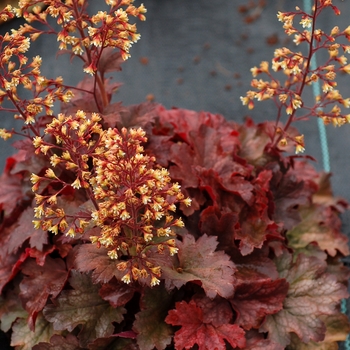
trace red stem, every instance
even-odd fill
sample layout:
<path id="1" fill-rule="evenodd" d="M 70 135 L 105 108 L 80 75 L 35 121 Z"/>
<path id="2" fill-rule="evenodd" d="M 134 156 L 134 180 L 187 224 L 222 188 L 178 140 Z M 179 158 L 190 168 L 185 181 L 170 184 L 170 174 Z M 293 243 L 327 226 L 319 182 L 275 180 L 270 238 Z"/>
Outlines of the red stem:
<path id="1" fill-rule="evenodd" d="M 312 23 L 311 36 L 309 44 L 309 50 L 307 60 L 307 64 L 304 71 L 304 74 L 302 82 L 299 88 L 296 93 L 298 95 L 301 97 L 306 84 L 306 82 L 307 76 L 309 72 L 309 68 L 311 63 L 311 59 L 314 52 L 313 46 L 314 40 L 314 36 L 315 28 L 317 13 L 317 0 L 314 0 L 315 7 L 314 12 L 312 16 Z M 293 109 L 293 110 L 286 123 L 281 134 L 278 136 L 274 143 L 272 147 L 276 146 L 286 132 L 290 126 L 295 120 L 295 115 L 296 109 Z"/>

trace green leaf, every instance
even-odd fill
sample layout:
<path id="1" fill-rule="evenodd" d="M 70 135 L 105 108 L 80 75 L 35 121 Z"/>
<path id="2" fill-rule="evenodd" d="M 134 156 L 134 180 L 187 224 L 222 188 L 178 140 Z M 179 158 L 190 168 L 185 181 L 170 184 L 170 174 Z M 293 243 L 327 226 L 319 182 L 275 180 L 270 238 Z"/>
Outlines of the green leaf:
<path id="1" fill-rule="evenodd" d="M 15 322 L 12 328 L 11 346 L 16 347 L 16 350 L 32 350 L 34 346 L 41 342 L 49 342 L 50 338 L 56 333 L 61 333 L 54 330 L 53 325 L 44 318 L 40 312 L 36 320 L 35 330 L 31 331 L 27 322 L 26 319 L 20 318 Z"/>
<path id="2" fill-rule="evenodd" d="M 291 343 L 291 333 L 296 333 L 302 342 L 307 343 L 311 340 L 317 342 L 323 341 L 326 333 L 326 327 L 321 317 L 325 315 L 338 315 L 337 307 L 341 298 L 346 298 L 348 294 L 345 286 L 337 281 L 335 276 L 326 273 L 327 263 L 314 257 L 308 257 L 302 254 L 298 255 L 294 264 L 290 254 L 286 252 L 276 259 L 276 264 L 281 278 L 286 278 L 290 285 L 287 296 L 283 304 L 283 309 L 276 314 L 267 316 L 265 323 L 260 327 L 260 331 L 265 332 L 269 332 L 268 337 L 272 340 L 285 346 Z"/>
<path id="3" fill-rule="evenodd" d="M 2 331 L 7 332 L 12 326 L 12 325 L 17 318 L 27 318 L 28 314 L 23 308 L 20 300 L 18 296 L 18 291 L 13 290 L 9 290 L 4 298 L 2 295 L 0 298 L 0 327 Z"/>
<path id="4" fill-rule="evenodd" d="M 209 298 L 214 298 L 217 294 L 225 298 L 229 298 L 233 294 L 234 290 L 235 279 L 233 275 L 235 270 L 235 265 L 223 251 L 215 251 L 218 243 L 216 236 L 208 236 L 205 234 L 196 241 L 192 235 L 188 234 L 183 236 L 183 241 L 177 241 L 177 246 L 179 250 L 177 255 L 179 260 L 177 266 L 166 266 L 162 265 L 162 276 L 166 281 L 166 287 L 171 290 L 174 286 L 178 288 L 190 281 L 200 281 L 204 290 Z"/>
<path id="5" fill-rule="evenodd" d="M 345 341 L 347 337 L 350 332 L 350 324 L 347 316 L 340 313 L 336 315 L 326 316 L 321 317 L 325 324 L 327 329 L 324 341 L 316 343 L 312 341 L 306 344 L 301 342 L 299 338 L 292 334 L 292 341 L 290 346 L 288 346 L 288 350 L 338 350 L 338 341 Z"/>
<path id="6" fill-rule="evenodd" d="M 171 342 L 172 338 L 172 327 L 164 322 L 172 302 L 172 296 L 165 290 L 163 286 L 159 286 L 155 288 L 147 288 L 142 298 L 141 303 L 142 310 L 136 314 L 136 319 L 133 326 L 134 331 L 138 333 L 137 342 L 141 349 L 146 350 L 151 350 L 155 348 L 159 350 L 165 349 Z"/>
<path id="7" fill-rule="evenodd" d="M 317 242 L 318 246 L 332 256 L 336 256 L 338 250 L 340 252 L 345 256 L 349 255 L 348 241 L 347 237 L 340 232 L 341 226 L 341 222 L 336 212 L 331 207 L 318 204 L 313 204 L 313 205 L 300 209 L 300 213 L 302 221 L 292 229 L 287 232 L 288 244 L 295 249 L 305 248 L 310 242 Z"/>
<path id="8" fill-rule="evenodd" d="M 114 329 L 113 322 L 120 323 L 123 319 L 122 315 L 127 311 L 122 307 L 114 308 L 107 302 L 102 299 L 98 294 L 99 286 L 92 283 L 90 276 L 82 274 L 73 270 L 69 282 L 73 289 L 62 291 L 53 305 L 47 305 L 43 311 L 45 318 L 51 322 L 56 330 L 67 330 L 71 332 L 76 326 L 81 325 L 81 329 L 78 337 L 82 347 L 86 347 L 88 343 L 99 337 L 104 337 L 113 334 Z"/>
<path id="9" fill-rule="evenodd" d="M 314 342 L 312 341 L 305 343 L 301 342 L 297 335 L 293 334 L 291 336 L 291 344 L 285 348 L 288 350 L 339 350 L 339 347 L 337 343 Z"/>

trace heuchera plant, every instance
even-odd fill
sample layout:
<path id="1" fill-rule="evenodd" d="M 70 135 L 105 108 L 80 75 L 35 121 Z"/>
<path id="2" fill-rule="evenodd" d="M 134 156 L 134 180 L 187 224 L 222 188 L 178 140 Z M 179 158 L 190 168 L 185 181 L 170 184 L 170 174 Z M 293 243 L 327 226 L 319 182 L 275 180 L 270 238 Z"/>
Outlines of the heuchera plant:
<path id="1" fill-rule="evenodd" d="M 337 349 L 337 342 L 345 339 L 350 327 L 346 316 L 340 312 L 340 300 L 347 297 L 348 270 L 340 259 L 349 254 L 346 235 L 342 234 L 339 216 L 349 205 L 343 200 L 332 196 L 328 174 L 317 173 L 306 156 L 292 154 L 304 151 L 304 138 L 290 125 L 297 120 L 316 115 L 327 123 L 341 125 L 350 121 L 340 108 L 350 106 L 350 99 L 342 97 L 336 86 L 335 76 L 340 72 L 350 73 L 345 54 L 350 52 L 350 26 L 345 29 L 333 28 L 330 34 L 317 28 L 317 19 L 322 11 L 340 13 L 330 0 L 315 0 L 312 13 L 306 13 L 298 7 L 292 12 L 278 14 L 286 33 L 292 36 L 296 45 L 304 45 L 304 53 L 285 48 L 276 49 L 271 68 L 266 61 L 252 69 L 253 77 L 263 74 L 267 80 L 253 78 L 251 90 L 241 100 L 252 109 L 256 100 L 273 99 L 277 109 L 277 120 L 256 125 L 250 118 L 242 124 L 225 120 L 221 115 L 177 109 L 168 110 L 154 102 L 128 107 L 112 101 L 112 93 L 119 86 L 107 77 L 108 73 L 120 70 L 120 63 L 129 56 L 129 47 L 140 38 L 135 24 L 129 22 L 130 16 L 145 20 L 146 7 L 133 5 L 133 0 L 106 0 L 107 8 L 90 16 L 86 0 L 21 0 L 16 8 L 8 6 L 0 12 L 1 21 L 22 16 L 28 23 L 0 37 L 0 109 L 23 121 L 21 131 L 0 129 L 3 139 L 22 134 L 23 139 L 14 143 L 19 152 L 8 159 L 0 181 L 1 226 L 0 247 L 0 318 L 2 331 L 7 333 L 13 348 L 22 350 L 87 349 L 209 349 Z M 60 77 L 47 78 L 41 74 L 41 57 L 27 57 L 30 43 L 45 34 L 56 35 L 61 52 L 70 54 L 74 64 L 82 62 L 86 78 L 75 87 L 66 86 Z M 309 108 L 303 101 L 303 89 L 320 81 L 323 91 Z M 309 65 L 314 54 L 321 50 L 329 51 L 328 60 L 314 69 Z M 57 114 L 53 109 L 60 101 L 62 110 Z"/>

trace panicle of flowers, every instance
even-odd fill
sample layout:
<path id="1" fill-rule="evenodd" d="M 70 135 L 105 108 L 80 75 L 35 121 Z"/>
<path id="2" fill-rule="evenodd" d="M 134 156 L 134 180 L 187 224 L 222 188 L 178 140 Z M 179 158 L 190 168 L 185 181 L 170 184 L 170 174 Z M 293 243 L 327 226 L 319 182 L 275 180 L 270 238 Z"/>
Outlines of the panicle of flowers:
<path id="1" fill-rule="evenodd" d="M 106 91 L 104 71 L 99 72 L 99 63 L 103 53 L 106 48 L 119 50 L 123 59 L 128 59 L 130 46 L 140 38 L 135 24 L 129 24 L 129 17 L 136 17 L 144 21 L 146 10 L 142 3 L 139 7 L 133 6 L 133 0 L 105 1 L 109 11 L 99 11 L 96 15 L 89 16 L 87 9 L 87 0 L 46 0 L 42 1 L 34 0 L 20 0 L 17 7 L 8 6 L 0 12 L 1 20 L 7 20 L 15 16 L 24 18 L 27 22 L 18 29 L 4 35 L 0 37 L 0 110 L 6 110 L 14 113 L 15 118 L 23 120 L 27 126 L 25 128 L 35 135 L 40 135 L 40 130 L 35 122 L 39 116 L 52 116 L 55 101 L 69 102 L 73 95 L 72 91 L 64 85 L 61 77 L 54 79 L 48 79 L 41 74 L 41 57 L 37 56 L 30 60 L 26 55 L 31 43 L 44 33 L 56 34 L 60 49 L 63 49 L 75 56 L 79 56 L 84 61 L 84 71 L 94 76 L 95 81 L 94 86 L 101 98 L 97 98 L 96 91 L 90 92 L 93 96 L 100 111 L 108 104 L 110 98 Z M 23 89 L 31 90 L 33 98 L 29 99 L 20 96 Z M 13 131 L 5 130 L 0 134 L 2 138 L 6 139 L 13 135 Z M 1 107 L 4 100 L 9 100 L 15 109 Z M 56 29 L 49 22 L 49 17 L 54 18 L 61 29 Z M 31 25 L 35 22 L 40 22 L 45 29 L 39 29 Z M 106 54 L 110 54 L 110 50 Z"/>
<path id="2" fill-rule="evenodd" d="M 96 73 L 97 69 L 97 64 L 102 51 L 106 47 L 110 47 L 119 49 L 124 60 L 130 56 L 129 51 L 132 44 L 139 40 L 140 35 L 137 31 L 136 24 L 129 24 L 129 17 L 135 17 L 143 21 L 145 18 L 146 9 L 143 4 L 137 7 L 133 5 L 133 0 L 128 0 L 116 1 L 106 0 L 106 4 L 109 5 L 108 11 L 100 11 L 96 14 L 89 16 L 86 10 L 88 6 L 88 2 L 84 0 L 68 0 L 64 1 L 56 0 L 46 0 L 42 1 L 34 0 L 20 1 L 18 7 L 12 10 L 18 16 L 23 16 L 29 24 L 36 21 L 49 26 L 49 33 L 55 33 L 54 29 L 48 24 L 47 16 L 49 16 L 55 19 L 61 30 L 56 32 L 60 50 L 69 50 L 75 55 L 83 59 L 85 63 L 84 71 L 92 75 Z M 28 32 L 37 37 L 44 32 L 34 28 L 29 25 L 22 27 L 22 32 Z M 34 7 L 38 9 L 35 11 L 28 11 Z"/>
<path id="3" fill-rule="evenodd" d="M 329 1 L 318 0 L 312 14 L 308 14 L 297 7 L 295 12 L 277 13 L 278 20 L 282 22 L 286 34 L 294 37 L 294 45 L 306 44 L 307 48 L 305 55 L 300 51 L 294 52 L 288 48 L 284 47 L 275 50 L 270 69 L 268 61 L 261 62 L 260 67 L 253 67 L 251 71 L 254 79 L 250 83 L 254 89 L 247 92 L 241 99 L 242 103 L 250 109 L 254 109 L 254 100 L 260 101 L 272 99 L 278 107 L 276 129 L 284 113 L 286 118 L 285 127 L 275 135 L 274 144 L 286 145 L 290 141 L 295 145 L 297 154 L 305 150 L 302 134 L 296 138 L 288 134 L 287 130 L 292 122 L 314 116 L 322 118 L 325 124 L 331 124 L 339 126 L 350 122 L 350 114 L 343 114 L 341 107 L 350 108 L 350 98 L 344 98 L 336 88 L 338 84 L 335 80 L 339 72 L 350 73 L 350 64 L 347 64 L 347 57 L 340 52 L 350 53 L 350 45 L 341 44 L 341 39 L 345 38 L 348 43 L 350 39 L 350 26 L 342 31 L 336 26 L 327 34 L 320 29 L 316 29 L 316 21 L 321 12 L 330 7 L 336 15 L 340 14 L 340 10 Z M 302 96 L 305 87 L 317 83 L 322 86 L 322 91 L 312 106 L 305 106 Z M 320 50 L 327 50 L 329 55 L 325 63 L 315 68 L 310 65 L 313 57 Z M 282 72 L 285 77 L 283 84 L 270 70 L 277 72 Z M 269 80 L 257 79 L 259 74 L 266 74 Z M 302 108 L 307 112 L 303 115 L 296 115 L 296 111 Z M 299 26 L 293 23 L 300 17 Z"/>
<path id="4" fill-rule="evenodd" d="M 162 254 L 166 248 L 172 256 L 178 251 L 175 245 L 175 233 L 174 228 L 185 226 L 181 218 L 174 218 L 177 203 L 181 202 L 188 206 L 192 202 L 182 194 L 177 183 L 172 184 L 168 171 L 155 165 L 155 158 L 144 154 L 142 143 L 146 142 L 145 132 L 141 128 L 128 130 L 124 128 L 120 131 L 113 129 L 108 129 L 103 134 L 94 156 L 94 176 L 91 177 L 90 182 L 93 188 L 94 197 L 98 203 L 98 209 L 92 213 L 93 223 L 102 229 L 100 235 L 91 237 L 91 240 L 108 249 L 110 257 L 118 260 L 125 258 L 117 264 L 117 268 L 125 273 L 123 279 L 126 284 L 134 280 L 146 280 L 152 286 L 160 282 L 161 268 L 150 262 L 148 256 L 157 253 Z"/>
<path id="5" fill-rule="evenodd" d="M 9 20 L 10 19 L 14 18 L 15 15 L 13 14 L 12 7 L 11 5 L 6 5 L 6 6 L 0 13 L 0 21 L 5 22 Z"/>
<path id="6" fill-rule="evenodd" d="M 27 23 L 19 28 L 17 32 L 21 35 L 27 35 L 33 41 L 43 34 L 47 33 L 56 35 L 61 50 L 66 53 L 70 53 L 71 57 L 78 57 L 83 63 L 83 71 L 94 78 L 94 92 L 98 91 L 99 99 L 93 96 L 100 112 L 109 104 L 109 98 L 105 85 L 104 69 L 100 67 L 101 57 L 105 55 L 111 55 L 111 49 L 116 49 L 122 59 L 126 60 L 130 55 L 129 51 L 132 44 L 138 41 L 140 37 L 135 24 L 130 23 L 130 17 L 135 17 L 141 20 L 145 20 L 146 9 L 143 4 L 134 7 L 133 0 L 106 0 L 106 10 L 90 15 L 88 8 L 88 2 L 84 0 L 43 0 L 20 0 L 17 7 L 9 8 L 4 17 L 10 12 L 18 17 L 23 17 Z M 42 30 L 35 27 L 34 22 L 40 22 Z M 57 24 L 51 24 L 54 20 Z M 59 29 L 55 28 L 58 23 Z M 109 48 L 108 52 L 103 51 Z"/>
<path id="7" fill-rule="evenodd" d="M 62 78 L 48 79 L 41 74 L 41 65 L 42 61 L 40 56 L 36 56 L 31 59 L 27 58 L 27 51 L 30 49 L 31 39 L 17 30 L 10 32 L 0 37 L 0 110 L 13 112 L 15 118 L 23 120 L 26 125 L 34 124 L 38 116 L 52 115 L 54 102 L 58 100 L 64 102 L 68 102 L 72 96 L 72 92 L 64 87 Z M 31 91 L 32 98 L 22 98 L 23 93 L 23 89 Z M 2 103 L 6 100 L 10 102 L 14 108 L 4 107 Z M 0 135 L 0 137 L 7 139 L 12 132 L 8 131 Z M 1 13 L 7 12 L 5 8 Z"/>
<path id="8" fill-rule="evenodd" d="M 66 213 L 59 202 L 61 195 L 70 191 L 78 190 L 82 188 L 88 191 L 91 174 L 88 163 L 89 159 L 97 144 L 99 135 L 103 132 L 99 123 L 100 117 L 93 112 L 90 118 L 82 111 L 77 111 L 74 116 L 67 116 L 60 114 L 47 125 L 43 137 L 38 136 L 33 138 L 33 144 L 36 149 L 37 154 L 41 153 L 50 156 L 50 160 L 51 168 L 48 168 L 43 176 L 32 174 L 31 179 L 33 185 L 32 189 L 35 194 L 35 199 L 38 206 L 34 209 L 36 218 L 33 222 L 36 228 L 40 227 L 44 230 L 48 230 L 56 234 L 60 232 L 64 233 L 72 237 L 83 232 L 91 217 L 90 213 Z M 68 173 L 63 171 L 68 169 Z"/>
<path id="9" fill-rule="evenodd" d="M 43 176 L 32 174 L 31 179 L 36 202 L 34 226 L 56 234 L 60 232 L 73 237 L 84 232 L 85 227 L 100 227 L 99 235 L 91 237 L 91 241 L 108 249 L 109 257 L 117 260 L 116 268 L 123 272 L 123 281 L 128 283 L 134 280 L 139 280 L 152 286 L 160 283 L 161 267 L 154 264 L 149 258 L 166 250 L 171 255 L 177 254 L 175 229 L 184 226 L 182 219 L 175 216 L 177 202 L 190 206 L 191 199 L 184 197 L 177 183 L 172 183 L 168 171 L 155 165 L 155 158 L 144 154 L 142 143 L 147 142 L 143 129 L 120 130 L 114 129 L 103 130 L 99 123 L 100 118 L 96 113 L 88 116 L 82 111 L 78 111 L 72 116 L 60 114 L 47 126 L 43 137 L 35 137 L 33 141 L 37 153 L 50 155 L 51 168 L 47 169 Z M 86 199 L 92 201 L 95 210 L 66 213 L 59 199 L 70 189 L 86 193 Z"/>

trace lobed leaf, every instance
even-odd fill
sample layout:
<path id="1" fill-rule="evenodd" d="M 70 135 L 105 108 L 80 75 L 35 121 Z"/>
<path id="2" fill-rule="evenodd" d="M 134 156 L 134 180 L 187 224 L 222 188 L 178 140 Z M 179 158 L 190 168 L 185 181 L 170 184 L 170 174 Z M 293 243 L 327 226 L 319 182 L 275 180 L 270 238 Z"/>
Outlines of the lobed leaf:
<path id="1" fill-rule="evenodd" d="M 35 148 L 30 138 L 25 138 L 27 139 L 18 140 L 13 143 L 13 147 L 19 150 L 14 156 L 16 158 L 16 162 L 11 170 L 11 174 L 22 174 L 26 176 L 24 179 L 22 186 L 29 191 L 31 184 L 28 180 L 28 176 L 33 173 L 37 174 L 47 167 L 47 158 L 43 155 L 35 154 Z M 48 122 L 49 119 L 44 117 L 42 123 Z"/>
<path id="2" fill-rule="evenodd" d="M 108 250 L 103 247 L 99 248 L 94 244 L 83 244 L 78 247 L 74 254 L 74 266 L 78 271 L 87 273 L 92 271 L 91 278 L 94 283 L 106 283 L 110 281 L 115 276 L 119 281 L 123 276 L 123 272 L 117 270 L 116 266 L 116 262 L 110 258 L 107 254 Z"/>
<path id="3" fill-rule="evenodd" d="M 16 320 L 16 319 L 20 318 L 27 319 L 28 313 L 24 309 L 21 304 L 18 294 L 18 290 L 9 289 L 4 295 L 0 297 L 0 327 L 3 332 L 7 332 L 11 329 L 12 325 Z"/>
<path id="4" fill-rule="evenodd" d="M 140 348 L 136 345 L 135 340 L 126 338 L 122 338 L 117 335 L 110 335 L 112 336 L 97 339 L 88 345 L 88 349 L 91 350 L 140 350 Z"/>
<path id="5" fill-rule="evenodd" d="M 50 340 L 50 342 L 41 342 L 34 346 L 32 350 L 82 350 L 82 349 L 79 345 L 78 339 L 73 335 L 69 334 L 65 337 L 64 337 L 60 335 L 53 335 Z"/>
<path id="6" fill-rule="evenodd" d="M 123 307 L 114 308 L 107 302 L 102 299 L 98 294 L 99 286 L 92 284 L 90 276 L 82 274 L 73 270 L 70 277 L 69 282 L 73 289 L 62 291 L 53 305 L 47 305 L 43 312 L 46 319 L 52 322 L 54 329 L 62 331 L 67 330 L 71 332 L 76 327 L 80 325 L 79 340 L 80 346 L 86 347 L 88 343 L 99 337 L 104 337 L 113 334 L 114 330 L 113 322 L 120 323 L 123 319 L 123 315 L 126 311 Z"/>
<path id="7" fill-rule="evenodd" d="M 266 146 L 272 141 L 267 131 L 269 127 L 269 123 L 262 123 L 257 125 L 249 118 L 247 118 L 243 125 L 238 126 L 240 146 L 238 153 L 239 156 L 247 161 L 247 162 L 256 166 L 262 166 L 272 159 L 266 154 Z"/>
<path id="8" fill-rule="evenodd" d="M 79 88 L 75 91 L 74 95 L 70 101 L 62 104 L 61 108 L 61 112 L 67 115 L 76 113 L 79 110 L 83 110 L 88 116 L 93 112 L 99 112 L 98 104 L 102 102 L 100 95 L 95 95 L 96 99 L 91 97 L 95 96 L 94 95 L 95 81 L 93 77 L 85 76 L 83 80 L 78 83 L 76 87 Z M 110 102 L 111 93 L 114 91 L 109 85 L 106 78 L 104 81 L 107 95 Z"/>
<path id="9" fill-rule="evenodd" d="M 238 264 L 238 272 L 236 276 L 238 280 L 234 297 L 230 301 L 233 307 L 237 313 L 237 317 L 235 323 L 247 330 L 254 328 L 259 328 L 267 315 L 275 314 L 282 309 L 284 300 L 287 294 L 289 284 L 283 279 L 272 280 L 271 278 L 265 277 L 253 270 L 242 269 Z"/>
<path id="10" fill-rule="evenodd" d="M 19 266 L 22 264 L 23 260 L 21 260 L 22 255 L 21 255 L 19 251 L 17 254 L 12 254 L 4 255 L 0 256 L 0 291 L 1 293 L 6 284 L 12 280 L 15 277 L 19 270 Z M 24 259 L 28 256 L 26 255 Z"/>
<path id="11" fill-rule="evenodd" d="M 16 252 L 23 244 L 28 238 L 29 240 L 30 246 L 39 250 L 39 251 L 43 250 L 44 245 L 48 243 L 48 236 L 47 232 L 40 229 L 35 229 L 32 222 L 33 218 L 34 212 L 32 207 L 29 207 L 23 211 L 18 220 L 16 224 L 11 227 L 11 232 L 7 246 L 9 252 Z"/>
<path id="12" fill-rule="evenodd" d="M 56 246 L 50 245 L 46 245 L 41 251 L 35 248 L 25 248 L 25 252 L 29 255 L 28 256 L 35 259 L 37 265 L 42 266 L 44 265 L 47 257 L 51 255 L 50 254 L 54 252 L 56 248 Z"/>
<path id="13" fill-rule="evenodd" d="M 35 331 L 31 330 L 26 320 L 22 318 L 17 319 L 12 328 L 11 346 L 16 347 L 16 350 L 32 350 L 35 345 L 41 342 L 49 342 L 52 335 L 60 333 L 56 330 L 54 330 L 53 325 L 44 318 L 41 313 L 37 316 Z"/>
<path id="14" fill-rule="evenodd" d="M 301 249 L 306 247 L 309 243 L 316 242 L 322 250 L 326 251 L 330 256 L 336 256 L 338 251 L 345 256 L 350 254 L 347 237 L 341 233 L 341 222 L 336 212 L 331 207 L 318 204 L 314 204 L 307 207 L 300 208 L 301 222 L 292 229 L 287 232 L 288 244 L 295 249 Z"/>
<path id="15" fill-rule="evenodd" d="M 122 71 L 121 64 L 124 62 L 119 51 L 114 50 L 112 47 L 105 47 L 102 52 L 100 58 L 98 62 L 98 71 L 103 75 L 108 72 L 118 71 Z"/>
<path id="16" fill-rule="evenodd" d="M 141 300 L 141 311 L 136 314 L 133 326 L 134 331 L 137 333 L 137 343 L 142 350 L 151 350 L 155 348 L 158 350 L 164 350 L 171 342 L 173 333 L 172 329 L 164 320 L 172 303 L 172 295 L 165 290 L 163 286 L 159 286 L 154 288 L 148 288 L 145 290 Z"/>
<path id="17" fill-rule="evenodd" d="M 224 117 L 218 114 L 212 114 L 208 112 L 198 112 L 190 110 L 175 108 L 168 110 L 164 107 L 158 104 L 157 109 L 157 113 L 159 117 L 159 122 L 164 126 L 166 125 L 185 142 L 189 144 L 196 140 L 193 138 L 192 133 L 197 131 L 202 127 L 210 128 L 217 131 L 221 136 L 224 135 L 228 137 L 229 141 L 224 138 L 219 137 L 215 140 L 220 140 L 226 146 L 221 149 L 226 152 L 228 149 L 232 150 L 232 146 L 238 143 L 237 133 L 232 133 L 233 123 L 228 122 Z"/>
<path id="18" fill-rule="evenodd" d="M 219 242 L 218 247 L 219 250 L 223 250 L 230 255 L 234 255 L 236 246 L 235 241 L 234 234 L 235 230 L 235 226 L 238 222 L 238 214 L 233 212 L 223 213 L 218 208 L 213 206 L 210 206 L 201 211 L 199 224 L 200 230 L 204 233 L 210 236 L 216 236 Z"/>
<path id="19" fill-rule="evenodd" d="M 13 157 L 9 157 L 6 161 L 5 169 L 0 178 L 0 206 L 1 210 L 4 210 L 6 216 L 10 216 L 18 204 L 18 202 L 22 200 L 24 196 L 22 189 L 22 184 L 23 176 L 20 174 L 16 174 L 14 175 L 10 172 L 12 168 L 16 163 L 16 159 Z"/>
<path id="20" fill-rule="evenodd" d="M 255 179 L 248 181 L 241 176 L 230 176 L 230 186 L 212 170 L 209 170 L 201 173 L 201 187 L 206 189 L 215 205 L 206 208 L 201 212 L 200 227 L 202 232 L 218 236 L 218 240 L 227 252 L 238 243 L 234 241 L 239 239 L 239 248 L 242 255 L 248 255 L 256 248 L 261 248 L 264 243 L 267 239 L 275 239 L 282 240 L 283 238 L 280 233 L 280 228 L 275 222 L 270 219 L 270 212 L 272 211 L 271 198 L 271 193 L 269 189 L 269 185 L 272 175 L 271 171 L 265 170 L 261 171 Z M 223 186 L 226 186 L 223 192 Z"/>
<path id="21" fill-rule="evenodd" d="M 114 128 L 115 127 L 120 128 L 124 127 L 129 128 L 137 128 L 141 127 L 146 130 L 147 125 L 152 122 L 156 118 L 155 103 L 145 102 L 140 104 L 128 106 L 123 106 L 120 101 L 114 103 L 110 104 L 105 108 L 103 112 L 102 117 L 104 124 L 108 127 Z M 153 142 L 153 139 L 150 139 L 149 142 Z M 157 156 L 157 163 L 159 160 Z"/>
<path id="22" fill-rule="evenodd" d="M 291 343 L 288 347 L 288 349 L 293 350 L 327 350 L 338 349 L 338 342 L 346 340 L 350 332 L 350 323 L 348 318 L 345 314 L 339 313 L 337 315 L 323 316 L 320 317 L 324 322 L 327 328 L 325 337 L 323 341 L 317 343 L 312 341 L 306 344 L 301 342 L 299 338 L 292 334 Z"/>
<path id="23" fill-rule="evenodd" d="M 204 313 L 201 307 L 199 307 L 193 299 L 188 303 L 184 301 L 175 303 L 175 310 L 170 310 L 164 322 L 166 322 L 175 326 L 181 326 L 180 330 L 176 331 L 174 338 L 175 344 L 175 349 L 189 349 L 197 343 L 199 350 L 209 350 L 213 349 L 222 350 L 226 349 L 225 339 L 233 348 L 237 347 L 244 348 L 246 341 L 244 335 L 244 331 L 238 325 L 232 324 L 223 324 L 215 327 L 212 323 L 206 323 L 204 320 Z"/>
<path id="24" fill-rule="evenodd" d="M 163 273 L 162 276 L 166 281 L 166 286 L 171 289 L 175 287 L 179 288 L 188 282 L 200 282 L 207 296 L 213 298 L 217 295 L 227 298 L 233 295 L 234 290 L 235 280 L 234 276 L 235 266 L 228 256 L 222 251 L 215 251 L 218 243 L 216 236 L 208 236 L 205 234 L 196 241 L 192 235 L 188 234 L 183 236 L 183 240 L 177 242 L 178 252 L 178 263 L 174 266 L 162 266 Z"/>
<path id="25" fill-rule="evenodd" d="M 43 309 L 46 304 L 48 297 L 51 296 L 54 298 L 61 292 L 68 278 L 68 273 L 64 261 L 61 259 L 54 259 L 48 256 L 43 266 L 39 266 L 33 259 L 26 260 L 22 267 L 22 272 L 24 277 L 19 286 L 20 290 L 20 298 L 26 310 L 29 314 L 29 320 L 30 328 L 34 329 L 35 320 L 38 313 Z"/>
<path id="26" fill-rule="evenodd" d="M 245 256 L 252 253 L 255 248 L 261 249 L 264 243 L 268 236 L 271 236 L 275 238 L 281 239 L 281 235 L 279 233 L 279 229 L 278 225 L 268 218 L 267 213 L 262 214 L 256 211 L 254 206 L 241 221 L 241 224 L 239 229 L 235 231 L 235 239 L 240 240 L 239 246 L 241 254 Z"/>
<path id="27" fill-rule="evenodd" d="M 254 188 L 253 184 L 240 175 L 228 174 L 221 174 L 211 168 L 207 169 L 197 167 L 195 175 L 199 178 L 200 184 L 199 188 L 207 192 L 213 202 L 219 206 L 219 208 L 232 207 L 237 211 L 240 212 L 245 205 L 253 206 L 254 200 L 254 196 L 253 192 Z M 233 197 L 236 201 L 237 197 L 238 202 L 232 202 Z M 223 176 L 229 177 L 228 181 Z M 231 202 L 230 204 L 228 198 L 231 198 Z M 231 162 L 230 167 L 234 166 Z"/>
<path id="28" fill-rule="evenodd" d="M 217 184 L 223 188 L 231 190 L 249 201 L 251 184 L 243 178 L 250 175 L 251 167 L 236 160 L 234 154 L 235 149 L 239 146 L 238 135 L 235 124 L 228 122 L 221 116 L 203 112 L 198 113 L 193 111 L 180 109 L 166 110 L 162 106 L 158 106 L 157 110 L 159 117 L 159 121 L 152 130 L 153 134 L 148 148 L 162 161 L 162 165 L 167 166 L 171 161 L 170 172 L 172 178 L 181 182 L 183 188 L 200 188 L 208 192 L 211 197 L 219 197 L 206 179 L 208 171 L 212 171 L 217 180 Z M 173 142 L 178 139 L 184 142 Z"/>
<path id="29" fill-rule="evenodd" d="M 253 189 L 252 191 L 254 195 L 249 205 L 243 208 L 240 214 L 240 224 L 239 228 L 235 230 L 235 238 L 240 240 L 239 248 L 243 256 L 250 254 L 256 248 L 260 249 L 266 240 L 270 237 L 281 240 L 283 239 L 279 231 L 280 231 L 279 227 L 274 221 L 270 219 L 270 214 L 272 211 L 271 199 L 272 195 L 270 191 L 270 183 L 272 176 L 272 171 L 268 170 L 262 170 L 251 182 Z"/>
<path id="30" fill-rule="evenodd" d="M 103 284 L 99 290 L 99 294 L 101 298 L 109 302 L 111 306 L 116 307 L 122 306 L 132 299 L 136 290 L 133 286 L 128 285 L 123 282 L 118 281 L 114 279 L 108 283 Z"/>
<path id="31" fill-rule="evenodd" d="M 201 293 L 198 293 L 193 296 L 192 300 L 197 304 L 197 306 L 201 308 L 203 315 L 203 323 L 211 323 L 213 326 L 218 327 L 222 325 L 227 324 L 231 322 L 233 318 L 233 314 L 232 309 L 228 301 L 225 299 L 218 297 L 211 299 L 207 297 Z"/>
<path id="32" fill-rule="evenodd" d="M 246 338 L 247 340 L 245 350 L 285 350 L 285 347 L 272 341 L 271 339 L 265 339 L 264 334 L 258 333 L 258 331 L 256 330 L 253 330 L 246 332 Z"/>
<path id="33" fill-rule="evenodd" d="M 272 219 L 277 223 L 282 223 L 285 229 L 290 230 L 302 220 L 298 209 L 301 206 L 310 204 L 312 195 L 315 191 L 314 189 L 307 186 L 303 180 L 298 179 L 296 175 L 292 172 L 285 174 L 276 166 L 274 170 L 274 174 L 271 183 L 271 189 L 274 198 L 275 208 Z"/>
<path id="34" fill-rule="evenodd" d="M 308 257 L 301 254 L 298 255 L 295 262 L 292 261 L 292 255 L 286 252 L 276 259 L 277 268 L 281 277 L 286 279 L 290 285 L 287 296 L 283 304 L 283 309 L 276 314 L 267 316 L 265 323 L 260 327 L 260 331 L 269 332 L 268 338 L 276 342 L 285 346 L 291 343 L 291 333 L 295 333 L 299 337 L 302 342 L 307 343 L 311 340 L 317 342 L 323 341 L 325 337 L 326 329 L 325 323 L 322 321 L 321 316 L 328 315 L 338 315 L 337 306 L 342 298 L 349 297 L 345 286 L 337 281 L 336 277 L 326 272 L 327 266 L 326 262 L 313 257 Z"/>

